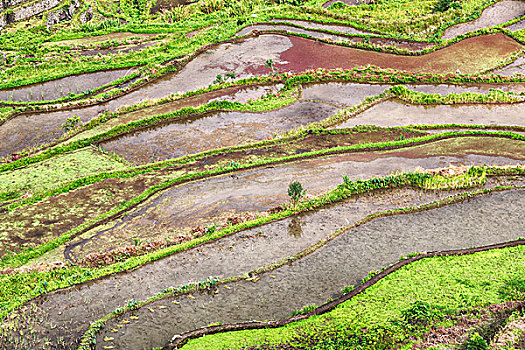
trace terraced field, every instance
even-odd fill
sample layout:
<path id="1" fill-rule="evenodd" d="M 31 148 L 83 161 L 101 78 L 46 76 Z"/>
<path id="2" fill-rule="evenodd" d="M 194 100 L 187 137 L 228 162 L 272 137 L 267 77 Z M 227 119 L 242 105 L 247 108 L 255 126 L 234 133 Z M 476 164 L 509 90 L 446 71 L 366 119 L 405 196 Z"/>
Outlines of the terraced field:
<path id="1" fill-rule="evenodd" d="M 251 349 L 524 349 L 525 339 L 525 69 L 525 2 L 518 0 L 492 1 L 468 0 L 390 0 L 368 1 L 284 0 L 112 1 L 6 0 L 0 7 L 0 350 L 45 349 Z"/>

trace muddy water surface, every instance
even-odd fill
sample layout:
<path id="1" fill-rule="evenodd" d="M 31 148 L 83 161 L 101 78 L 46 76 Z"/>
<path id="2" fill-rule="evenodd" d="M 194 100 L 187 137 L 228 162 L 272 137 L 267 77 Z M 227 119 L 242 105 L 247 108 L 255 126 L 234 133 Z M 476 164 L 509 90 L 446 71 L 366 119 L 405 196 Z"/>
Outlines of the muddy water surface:
<path id="1" fill-rule="evenodd" d="M 36 84 L 10 89 L 6 89 L 0 90 L 0 100 L 7 101 L 34 101 L 55 100 L 70 94 L 76 94 L 91 90 L 116 80 L 129 74 L 135 70 L 126 68 L 117 70 L 97 72 L 71 76 L 58 79 L 42 83 Z"/>
<path id="2" fill-rule="evenodd" d="M 134 237 L 143 240 L 178 234 L 187 234 L 196 226 L 206 227 L 215 223 L 223 223 L 230 217 L 241 216 L 254 211 L 264 212 L 288 200 L 285 189 L 291 181 L 301 181 L 309 195 L 318 195 L 334 188 L 342 182 L 342 177 L 346 175 L 353 179 L 365 179 L 377 176 L 384 176 L 396 171 L 407 172 L 420 168 L 433 169 L 450 166 L 493 165 L 519 164 L 525 163 L 525 142 L 500 139 L 474 138 L 461 138 L 441 141 L 404 150 L 341 155 L 310 160 L 216 177 L 175 187 L 163 193 L 107 225 L 88 232 L 74 241 L 66 250 L 69 259 L 81 259 L 87 255 L 120 246 L 132 245 Z"/>
<path id="3" fill-rule="evenodd" d="M 519 17 L 525 15 L 525 2 L 521 1 L 507 0 L 496 3 L 484 10 L 480 18 L 471 22 L 458 24 L 447 29 L 442 36 L 443 39 L 450 39 L 479 29 L 486 28 L 505 23 Z"/>
<path id="4" fill-rule="evenodd" d="M 324 44 L 301 38 L 278 35 L 265 35 L 247 39 L 238 44 L 223 44 L 200 55 L 183 68 L 180 72 L 169 75 L 140 89 L 106 103 L 90 107 L 58 112 L 27 114 L 22 122 L 14 118 L 0 127 L 0 157 L 52 140 L 61 135 L 60 125 L 69 117 L 79 115 L 84 123 L 103 111 L 113 111 L 124 105 L 132 105 L 147 99 L 162 98 L 174 93 L 191 91 L 210 85 L 218 75 L 235 72 L 236 78 L 244 78 L 259 74 L 270 74 L 270 69 L 264 66 L 268 59 L 272 59 L 280 71 L 298 72 L 318 68 L 349 68 L 370 64 L 382 67 L 413 71 L 431 71 L 435 73 L 454 72 L 459 69 L 464 73 L 470 73 L 494 66 L 500 60 L 520 49 L 521 45 L 501 34 L 493 34 L 464 40 L 454 45 L 423 56 L 412 57 L 392 55 Z"/>
<path id="5" fill-rule="evenodd" d="M 126 98 L 130 95 L 101 104 L 89 107 L 70 110 L 42 113 L 33 113 L 23 114 L 0 125 L 0 157 L 9 155 L 23 149 L 51 142 L 64 134 L 61 125 L 70 117 L 77 115 L 81 117 L 82 122 L 86 123 L 104 111 L 114 111 L 120 107 L 140 101 L 139 95 L 132 93 L 134 97 Z M 273 87 L 259 87 L 242 89 L 238 88 L 232 88 L 201 95 L 186 99 L 151 107 L 125 114 L 117 119 L 113 119 L 95 128 L 73 137 L 70 141 L 92 136 L 97 133 L 106 131 L 118 125 L 160 114 L 172 112 L 183 107 L 197 106 L 216 99 L 223 99 L 233 101 L 245 102 L 250 99 L 256 99 L 264 95 L 268 92 L 276 92 L 280 85 Z M 168 96 L 173 92 L 165 91 L 163 95 Z M 135 97 L 139 99 L 133 101 Z"/>
<path id="6" fill-rule="evenodd" d="M 337 126 L 337 128 L 343 128 L 352 127 L 358 125 L 375 125 L 384 127 L 413 125 L 422 124 L 450 124 L 454 123 L 461 124 L 492 125 L 510 125 L 525 126 L 524 111 L 524 103 L 509 105 L 467 105 L 455 106 L 449 105 L 427 106 L 418 106 L 410 105 L 395 101 L 386 101 L 373 107 Z"/>
<path id="7" fill-rule="evenodd" d="M 69 142 L 93 136 L 100 133 L 107 131 L 117 126 L 144 119 L 152 116 L 170 113 L 185 107 L 196 107 L 215 100 L 222 100 L 245 103 L 251 100 L 255 100 L 264 96 L 269 93 L 276 94 L 283 84 L 268 86 L 257 86 L 244 88 L 240 87 L 235 87 L 223 89 L 208 93 L 202 94 L 192 97 L 177 100 L 121 114 L 118 118 L 112 119 L 92 129 L 83 132 L 66 141 Z"/>
<path id="8" fill-rule="evenodd" d="M 216 322 L 229 323 L 252 320 L 281 319 L 289 316 L 292 311 L 312 303 L 320 305 L 329 298 L 338 296 L 344 286 L 358 283 L 370 272 L 396 262 L 400 256 L 416 252 L 461 249 L 504 242 L 518 238 L 525 228 L 525 214 L 522 209 L 525 204 L 525 191 L 515 190 L 478 197 L 465 202 L 425 212 L 377 219 L 354 229 L 348 231 L 311 255 L 291 265 L 287 265 L 263 276 L 258 282 L 243 282 L 231 284 L 229 290 L 222 286 L 213 293 L 196 294 L 194 300 L 186 298 L 172 298 L 156 302 L 148 307 L 133 312 L 139 319 L 116 327 L 121 318 L 129 318 L 129 314 L 109 323 L 97 338 L 97 350 L 111 344 L 119 348 L 150 349 L 155 346 L 163 346 L 170 340 L 171 336 Z M 347 204 L 338 206 L 340 211 L 322 220 L 318 217 L 318 224 L 327 228 L 335 220 L 341 222 L 346 215 L 357 209 Z M 103 337 L 115 338 L 110 342 L 104 342 Z M 234 265 L 235 261 L 229 262 L 225 259 L 224 265 Z M 180 304 L 172 304 L 175 299 Z M 117 329 L 113 334 L 110 329 Z M 228 246 L 222 248 L 227 252 Z M 235 242 L 234 247 L 241 243 Z"/>
<path id="9" fill-rule="evenodd" d="M 58 336 L 63 337 L 70 349 L 76 344 L 81 334 L 86 330 L 90 323 L 126 303 L 129 299 L 144 300 L 165 288 L 215 275 L 227 276 L 240 274 L 260 265 L 269 263 L 305 248 L 331 233 L 336 229 L 373 212 L 403 206 L 423 204 L 453 194 L 407 190 L 395 190 L 352 198 L 345 202 L 314 212 L 290 218 L 242 232 L 196 249 L 177 254 L 127 273 L 114 276 L 78 286 L 70 290 L 53 293 L 37 298 L 30 309 L 25 308 L 19 312 L 29 318 L 24 324 L 31 327 L 36 333 L 36 339 L 32 343 L 39 343 L 46 337 L 55 341 Z M 171 321 L 164 325 L 170 327 L 159 341 L 165 342 L 165 338 L 180 331 L 172 328 Z M 188 318 L 193 322 L 209 324 L 203 315 L 196 314 Z M 193 328 L 194 324 L 189 325 L 183 324 L 185 330 Z M 270 245 L 281 249 L 267 249 Z M 283 305 L 287 314 L 289 311 L 288 306 Z M 54 324 L 53 330 L 46 325 Z M 352 283 L 349 279 L 344 283 Z M 143 347 L 127 347 L 139 349 Z M 232 258 L 234 263 L 228 263 Z"/>
<path id="10" fill-rule="evenodd" d="M 127 135 L 102 143 L 103 147 L 108 151 L 116 153 L 135 164 L 141 164 L 183 156 L 223 147 L 233 146 L 273 137 L 274 134 L 322 120 L 336 112 L 337 108 L 329 105 L 313 102 L 299 101 L 292 105 L 278 110 L 263 113 L 229 112 L 212 113 L 204 116 L 173 121 L 168 124 L 163 124 Z"/>

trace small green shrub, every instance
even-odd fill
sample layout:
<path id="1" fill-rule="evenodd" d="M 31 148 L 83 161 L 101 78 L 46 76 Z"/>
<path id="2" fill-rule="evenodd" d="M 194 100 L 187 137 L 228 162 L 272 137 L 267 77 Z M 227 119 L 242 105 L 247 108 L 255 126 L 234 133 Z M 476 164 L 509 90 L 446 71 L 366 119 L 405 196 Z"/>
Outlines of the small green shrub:
<path id="1" fill-rule="evenodd" d="M 408 308 L 402 311 L 402 317 L 405 322 L 412 325 L 424 325 L 428 324 L 430 320 L 431 320 L 437 317 L 433 309 L 428 303 L 420 301 L 416 301 Z"/>
<path id="2" fill-rule="evenodd" d="M 489 349 L 487 341 L 476 332 L 472 334 L 470 338 L 466 341 L 465 345 L 466 345 L 465 349 L 468 350 L 485 350 Z"/>
<path id="3" fill-rule="evenodd" d="M 457 9 L 461 7 L 461 6 L 457 0 L 439 0 L 432 10 L 435 12 L 444 12 L 452 8 Z"/>

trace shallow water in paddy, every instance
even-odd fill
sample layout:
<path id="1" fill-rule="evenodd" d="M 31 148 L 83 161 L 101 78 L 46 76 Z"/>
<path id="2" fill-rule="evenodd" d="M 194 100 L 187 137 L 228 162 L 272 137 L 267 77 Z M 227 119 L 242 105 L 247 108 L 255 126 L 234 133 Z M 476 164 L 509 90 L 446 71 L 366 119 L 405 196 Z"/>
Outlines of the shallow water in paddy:
<path id="1" fill-rule="evenodd" d="M 176 334 L 217 322 L 229 323 L 253 320 L 281 319 L 290 315 L 292 311 L 312 303 L 320 305 L 329 298 L 338 296 L 345 285 L 357 284 L 370 272 L 396 262 L 400 256 L 416 252 L 461 249 L 504 242 L 518 238 L 525 227 L 525 217 L 522 208 L 525 203 L 525 190 L 504 192 L 473 198 L 468 201 L 424 212 L 378 219 L 346 232 L 306 258 L 266 274 L 257 283 L 247 282 L 232 283 L 229 290 L 220 285 L 218 293 L 195 293 L 196 299 L 180 298 L 171 298 L 159 301 L 132 313 L 140 318 L 128 324 L 120 324 L 121 328 L 116 328 L 117 322 L 124 318 L 128 318 L 129 314 L 110 322 L 97 337 L 97 349 L 102 349 L 103 345 L 114 345 L 118 348 L 149 349 L 155 346 L 163 346 Z M 103 338 L 109 336 L 115 340 L 104 343 Z M 111 328 L 119 329 L 116 333 L 109 332 Z M 172 300 L 177 300 L 180 304 L 174 305 Z M 297 287 L 301 285 L 299 293 Z"/>

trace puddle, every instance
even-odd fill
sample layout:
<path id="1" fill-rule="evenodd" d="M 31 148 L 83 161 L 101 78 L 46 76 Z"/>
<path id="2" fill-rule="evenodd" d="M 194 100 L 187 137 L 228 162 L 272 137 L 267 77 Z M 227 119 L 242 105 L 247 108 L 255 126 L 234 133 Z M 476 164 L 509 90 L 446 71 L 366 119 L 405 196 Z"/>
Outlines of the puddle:
<path id="1" fill-rule="evenodd" d="M 368 273 L 398 261 L 399 257 L 415 252 L 461 249 L 504 242 L 516 239 L 525 228 L 525 217 L 522 209 L 525 204 L 525 191 L 514 190 L 475 198 L 461 203 L 419 213 L 377 219 L 347 232 L 314 253 L 299 261 L 262 276 L 258 282 L 241 282 L 229 284 L 230 290 L 220 286 L 218 290 L 195 294 L 196 299 L 174 298 L 159 301 L 133 312 L 138 320 L 115 327 L 122 318 L 129 318 L 129 314 L 111 321 L 97 337 L 97 349 L 102 349 L 104 345 L 113 345 L 117 348 L 150 349 L 156 346 L 163 346 L 175 335 L 217 322 L 230 323 L 254 320 L 281 319 L 288 317 L 293 310 L 297 310 L 308 304 L 320 305 L 330 298 L 339 296 L 343 286 L 358 284 Z M 317 230 L 321 231 L 334 229 L 336 222 L 342 223 L 345 216 L 359 210 L 360 204 L 351 202 L 326 210 L 324 218 L 318 217 L 316 222 Z M 249 251 L 251 240 L 247 237 L 245 241 L 228 242 L 221 247 L 221 267 L 236 266 L 237 260 L 229 258 L 229 247 L 245 246 L 245 250 Z M 176 265 L 175 269 L 187 265 L 186 271 L 198 272 L 200 266 L 194 259 L 206 260 L 202 252 Z M 203 271 L 209 272 L 219 270 L 208 261 Z M 286 226 L 281 228 L 281 235 L 288 235 Z M 274 249 L 280 249 L 268 238 L 268 243 Z M 115 338 L 109 343 L 103 341 L 105 336 Z M 416 202 L 424 202 L 429 198 L 424 196 Z M 251 258 L 258 260 L 257 253 L 251 253 Z M 111 328 L 119 329 L 114 333 L 110 332 Z M 204 278 L 211 274 L 200 273 Z M 175 299 L 180 304 L 172 304 Z M 304 218 L 307 222 L 311 217 Z"/>
<path id="2" fill-rule="evenodd" d="M 71 94 L 76 94 L 91 90 L 116 80 L 133 72 L 133 68 L 126 68 L 117 70 L 96 72 L 79 75 L 70 76 L 42 83 L 24 86 L 11 89 L 6 89 L 0 90 L 0 100 L 17 102 L 26 101 L 42 101 L 55 100 Z"/>
<path id="3" fill-rule="evenodd" d="M 309 246 L 336 229 L 373 212 L 404 206 L 410 206 L 428 203 L 452 194 L 451 192 L 436 193 L 409 189 L 399 189 L 352 198 L 346 201 L 323 209 L 242 232 L 196 249 L 177 254 L 127 273 L 99 280 L 91 283 L 78 286 L 70 290 L 53 293 L 38 298 L 28 308 L 21 311 L 19 322 L 31 322 L 30 327 L 35 330 L 35 341 L 42 341 L 44 337 L 54 341 L 59 335 L 72 349 L 90 323 L 126 303 L 129 299 L 143 300 L 166 288 L 191 281 L 197 281 L 212 275 L 226 276 L 237 275 L 264 264 L 269 263 L 294 253 Z M 305 304 L 302 299 L 287 298 L 275 305 L 281 305 L 280 314 L 274 314 L 273 310 L 263 315 L 253 314 L 252 318 L 280 317 L 281 314 L 286 315 L 294 308 L 299 308 Z M 205 325 L 210 323 L 205 314 L 195 313 L 186 313 L 184 317 L 194 324 L 178 323 L 185 330 L 196 328 L 195 324 Z M 520 214 L 522 205 L 519 201 L 504 202 L 505 214 L 511 216 L 512 220 L 503 220 L 504 224 L 515 225 L 515 221 L 524 222 L 512 209 L 515 204 Z M 164 320 L 164 324 L 159 330 L 169 325 L 170 329 L 164 331 L 162 337 L 156 339 L 162 345 L 174 334 L 180 332 L 179 328 L 173 328 L 176 322 L 168 322 Z M 333 284 L 336 290 L 340 290 L 339 284 L 351 284 L 355 278 L 338 279 L 338 284 Z M 373 254 L 381 265 L 389 263 L 386 258 Z M 410 252 L 422 250 L 417 247 L 401 245 Z M 228 308 L 232 314 L 238 316 L 234 310 L 242 305 L 234 302 L 235 308 Z M 334 292 L 328 290 L 320 295 L 322 300 L 326 300 L 325 294 Z M 356 272 L 359 278 L 366 274 L 367 270 Z M 44 325 L 50 323 L 56 326 L 52 331 Z M 116 347 L 124 348 L 142 349 L 142 346 Z M 393 254 L 397 260 L 401 254 L 396 250 Z M 348 245 L 351 247 L 363 249 L 362 245 Z M 151 334 L 142 340 L 154 339 Z M 374 231 L 373 238 L 377 239 L 378 233 Z M 350 271 L 339 266 L 339 271 Z M 150 326 L 145 317 L 144 325 Z M 247 303 L 254 312 L 253 304 Z M 302 232 L 297 234 L 299 224 Z M 213 315 L 222 318 L 222 313 Z M 294 306 L 286 304 L 297 302 Z M 256 288 L 262 284 L 253 284 Z M 356 261 L 363 261 L 362 256 Z M 269 245 L 276 249 L 268 249 Z M 387 251 L 395 250 L 387 247 Z M 101 340 L 97 344 L 105 344 Z"/>
<path id="4" fill-rule="evenodd" d="M 374 125 L 384 127 L 416 125 L 419 124 L 464 124 L 487 125 L 504 125 L 525 126 L 525 121 L 523 115 L 523 103 L 510 105 L 469 105 L 455 106 L 451 105 L 421 106 L 408 105 L 397 101 L 386 101 L 374 106 L 373 107 L 337 126 L 336 128 L 347 128 L 359 125 Z"/>
<path id="5" fill-rule="evenodd" d="M 318 195 L 334 188 L 342 182 L 343 174 L 353 179 L 365 179 L 377 176 L 385 176 L 394 172 L 407 172 L 419 169 L 435 169 L 449 166 L 496 165 L 525 163 L 525 143 L 518 141 L 481 138 L 462 138 L 445 140 L 404 150 L 350 154 L 321 158 L 216 177 L 175 187 L 166 191 L 104 227 L 98 228 L 88 232 L 73 242 L 67 250 L 72 255 L 67 257 L 75 260 L 81 259 L 91 253 L 103 251 L 120 246 L 132 245 L 135 238 L 146 240 L 178 234 L 186 235 L 197 226 L 206 227 L 213 224 L 226 222 L 229 217 L 241 216 L 255 211 L 264 212 L 289 200 L 286 191 L 289 182 L 300 181 L 309 195 Z"/>
<path id="6" fill-rule="evenodd" d="M 299 101 L 292 105 L 278 110 L 263 113 L 229 112 L 212 113 L 201 117 L 190 118 L 178 121 L 177 120 L 120 137 L 100 144 L 108 151 L 116 153 L 135 164 L 141 164 L 184 156 L 222 147 L 233 146 L 273 137 L 274 134 L 299 127 L 299 126 L 322 120 L 335 113 L 337 108 L 328 105 L 313 102 Z"/>
<path id="7" fill-rule="evenodd" d="M 478 19 L 471 22 L 463 23 L 452 26 L 445 31 L 442 37 L 444 39 L 451 39 L 456 37 L 479 29 L 486 28 L 502 24 L 525 15 L 525 2 L 521 1 L 508 0 L 499 2 L 485 9 L 482 14 Z"/>

